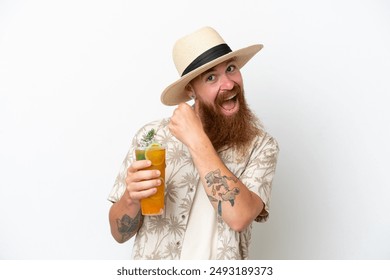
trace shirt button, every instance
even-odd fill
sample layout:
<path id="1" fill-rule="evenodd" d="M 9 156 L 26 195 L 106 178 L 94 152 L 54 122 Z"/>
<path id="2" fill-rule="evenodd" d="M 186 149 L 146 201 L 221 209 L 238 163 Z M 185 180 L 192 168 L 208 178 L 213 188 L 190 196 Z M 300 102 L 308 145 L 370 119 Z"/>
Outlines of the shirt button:
<path id="1" fill-rule="evenodd" d="M 185 219 L 185 215 L 180 216 L 183 218 L 181 219 Z"/>
<path id="2" fill-rule="evenodd" d="M 178 247 L 180 245 L 180 241 L 177 241 L 176 244 Z"/>

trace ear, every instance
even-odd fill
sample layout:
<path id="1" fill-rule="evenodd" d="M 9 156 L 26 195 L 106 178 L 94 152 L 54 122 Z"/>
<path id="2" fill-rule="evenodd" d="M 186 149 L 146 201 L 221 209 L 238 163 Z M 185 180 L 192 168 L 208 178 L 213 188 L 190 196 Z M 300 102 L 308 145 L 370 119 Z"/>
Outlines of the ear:
<path id="1" fill-rule="evenodd" d="M 188 96 L 192 99 L 195 99 L 196 97 L 195 92 L 192 86 L 190 85 L 192 84 L 187 84 L 185 87 L 185 91 Z"/>

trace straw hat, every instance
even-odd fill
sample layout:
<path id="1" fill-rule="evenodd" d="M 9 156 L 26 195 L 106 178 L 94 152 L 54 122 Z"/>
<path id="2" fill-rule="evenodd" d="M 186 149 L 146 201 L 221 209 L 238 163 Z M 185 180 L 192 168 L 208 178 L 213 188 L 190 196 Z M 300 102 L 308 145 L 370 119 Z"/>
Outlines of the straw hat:
<path id="1" fill-rule="evenodd" d="M 161 94 L 161 102 L 166 105 L 176 105 L 182 102 L 186 102 L 190 99 L 184 91 L 185 86 L 193 79 L 205 71 L 231 58 L 235 58 L 238 67 L 241 68 L 258 52 L 262 49 L 263 45 L 259 44 L 254 45 L 234 51 L 232 51 L 219 34 L 212 27 L 204 27 L 180 39 L 175 43 L 172 56 L 177 70 L 181 77 L 175 82 L 168 86 Z"/>

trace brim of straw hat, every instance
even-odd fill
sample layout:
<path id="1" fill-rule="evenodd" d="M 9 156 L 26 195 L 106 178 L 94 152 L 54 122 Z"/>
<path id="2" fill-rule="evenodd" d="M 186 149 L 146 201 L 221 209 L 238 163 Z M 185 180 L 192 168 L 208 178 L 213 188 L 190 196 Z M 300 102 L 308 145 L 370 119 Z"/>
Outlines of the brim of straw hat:
<path id="1" fill-rule="evenodd" d="M 167 106 L 171 106 L 176 105 L 180 103 L 189 101 L 190 97 L 185 93 L 185 87 L 189 82 L 202 73 L 227 60 L 234 58 L 238 68 L 240 69 L 257 53 L 264 47 L 260 44 L 256 44 L 251 46 L 234 51 L 220 57 L 199 67 L 183 76 L 178 80 L 170 85 L 162 92 L 161 97 L 161 102 Z"/>

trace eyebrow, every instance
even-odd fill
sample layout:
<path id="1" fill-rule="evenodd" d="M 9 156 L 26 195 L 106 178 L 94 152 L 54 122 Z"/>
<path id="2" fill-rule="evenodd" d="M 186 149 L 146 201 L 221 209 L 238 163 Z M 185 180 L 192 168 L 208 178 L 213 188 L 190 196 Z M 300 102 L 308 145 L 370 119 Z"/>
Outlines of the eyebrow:
<path id="1" fill-rule="evenodd" d="M 203 77 L 209 73 L 215 71 L 215 67 L 211 68 L 207 70 L 201 74 L 199 75 L 202 77 Z M 237 60 L 236 59 L 235 57 L 232 58 L 221 63 L 225 63 L 225 65 L 227 65 Z"/>

